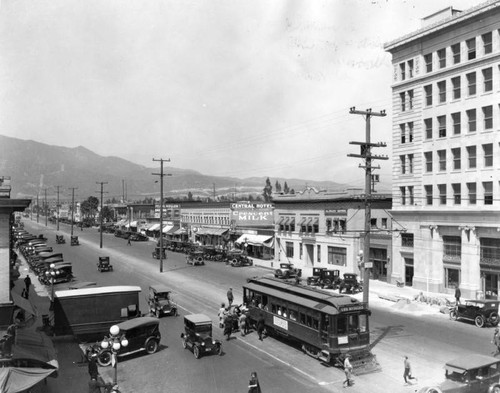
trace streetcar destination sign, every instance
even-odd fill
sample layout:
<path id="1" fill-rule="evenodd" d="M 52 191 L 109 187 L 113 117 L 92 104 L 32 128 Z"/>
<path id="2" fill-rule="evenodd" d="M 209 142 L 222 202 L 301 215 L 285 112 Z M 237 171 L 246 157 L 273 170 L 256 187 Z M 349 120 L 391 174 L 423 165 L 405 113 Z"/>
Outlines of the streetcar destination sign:
<path id="1" fill-rule="evenodd" d="M 359 311 L 366 309 L 366 303 L 354 303 L 356 304 L 352 304 L 339 306 L 339 310 L 340 312 Z"/>

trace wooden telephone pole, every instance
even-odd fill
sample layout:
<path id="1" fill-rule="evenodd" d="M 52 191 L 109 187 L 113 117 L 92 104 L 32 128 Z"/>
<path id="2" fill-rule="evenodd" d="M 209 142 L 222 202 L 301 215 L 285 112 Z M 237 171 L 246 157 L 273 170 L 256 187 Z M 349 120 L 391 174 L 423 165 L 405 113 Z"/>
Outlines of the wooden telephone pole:
<path id="1" fill-rule="evenodd" d="M 103 196 L 103 192 L 104 194 L 103 188 L 104 184 L 108 184 L 108 182 L 96 182 L 96 184 L 100 184 L 101 187 L 100 192 L 100 197 L 101 195 L 100 202 L 100 247 L 102 250 L 103 242 Z"/>
<path id="2" fill-rule="evenodd" d="M 170 159 L 154 159 L 153 157 L 153 162 L 160 162 L 161 166 L 161 170 L 160 173 L 153 173 L 153 175 L 160 176 L 160 239 L 159 246 L 160 248 L 159 253 L 160 269 L 160 273 L 164 272 L 163 271 L 163 249 L 164 251 L 163 244 L 163 176 L 171 176 L 171 174 L 164 174 L 163 167 L 163 162 L 170 162 Z M 165 255 L 166 257 L 166 252 Z"/>

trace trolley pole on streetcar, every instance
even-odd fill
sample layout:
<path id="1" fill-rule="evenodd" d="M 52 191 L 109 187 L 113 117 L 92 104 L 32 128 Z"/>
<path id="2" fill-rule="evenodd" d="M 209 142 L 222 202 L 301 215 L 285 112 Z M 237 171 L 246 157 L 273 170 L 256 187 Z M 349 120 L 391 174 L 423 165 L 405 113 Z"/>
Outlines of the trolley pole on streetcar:
<path id="1" fill-rule="evenodd" d="M 365 196 L 364 203 L 365 211 L 364 236 L 363 253 L 359 255 L 362 256 L 363 297 L 363 301 L 368 305 L 369 301 L 369 285 L 370 271 L 373 262 L 369 259 L 370 252 L 371 209 L 372 175 L 372 169 L 380 169 L 380 166 L 372 167 L 372 159 L 388 160 L 388 156 L 377 156 L 371 154 L 371 147 L 386 147 L 386 144 L 381 142 L 377 143 L 371 143 L 371 138 L 370 121 L 372 116 L 382 117 L 386 116 L 385 110 L 378 112 L 374 112 L 370 109 L 363 111 L 356 110 L 355 107 L 351 107 L 349 113 L 353 114 L 365 116 L 365 142 L 350 142 L 348 143 L 360 146 L 360 154 L 348 154 L 348 157 L 362 158 L 365 164 L 358 167 L 365 169 Z"/>
<path id="2" fill-rule="evenodd" d="M 160 176 L 160 238 L 159 245 L 160 249 L 159 250 L 160 272 L 161 274 L 163 271 L 163 249 L 164 251 L 163 244 L 163 203 L 163 176 L 171 176 L 171 174 L 164 174 L 163 167 L 163 162 L 170 162 L 170 159 L 154 159 L 153 157 L 153 162 L 160 162 L 160 173 L 152 173 L 156 176 Z M 166 257 L 166 252 L 165 255 Z"/>

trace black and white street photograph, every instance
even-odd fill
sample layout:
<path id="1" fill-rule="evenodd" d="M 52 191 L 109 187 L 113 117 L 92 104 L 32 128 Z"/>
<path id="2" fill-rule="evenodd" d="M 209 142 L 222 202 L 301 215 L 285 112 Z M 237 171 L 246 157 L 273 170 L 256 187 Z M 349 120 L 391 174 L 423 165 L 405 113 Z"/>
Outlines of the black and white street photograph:
<path id="1" fill-rule="evenodd" d="M 87 0 L 0 0 L 0 393 L 339 393 L 500 393 L 500 0 Z"/>

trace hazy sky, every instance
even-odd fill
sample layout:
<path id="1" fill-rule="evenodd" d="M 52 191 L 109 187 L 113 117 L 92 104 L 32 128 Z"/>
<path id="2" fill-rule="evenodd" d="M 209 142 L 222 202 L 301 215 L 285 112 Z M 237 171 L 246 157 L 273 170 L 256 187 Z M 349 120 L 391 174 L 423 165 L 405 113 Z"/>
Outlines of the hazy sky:
<path id="1" fill-rule="evenodd" d="M 480 4 L 481 0 L 201 0 L 0 0 L 0 134 L 49 144 L 70 147 L 83 146 L 101 155 L 116 156 L 150 167 L 157 167 L 152 158 L 171 159 L 170 166 L 197 170 L 205 174 L 238 177 L 263 176 L 335 181 L 355 185 L 363 185 L 363 170 L 358 168 L 361 160 L 345 157 L 360 150 L 348 141 L 363 141 L 365 136 L 364 117 L 349 114 L 349 108 L 387 110 L 388 117 L 372 119 L 372 142 L 385 141 L 389 147 L 376 149 L 374 153 L 391 155 L 391 55 L 383 51 L 383 44 L 419 28 L 421 18 L 449 6 L 462 10 Z M 390 179 L 391 161 L 379 161 L 381 176 Z"/>

